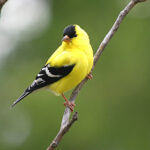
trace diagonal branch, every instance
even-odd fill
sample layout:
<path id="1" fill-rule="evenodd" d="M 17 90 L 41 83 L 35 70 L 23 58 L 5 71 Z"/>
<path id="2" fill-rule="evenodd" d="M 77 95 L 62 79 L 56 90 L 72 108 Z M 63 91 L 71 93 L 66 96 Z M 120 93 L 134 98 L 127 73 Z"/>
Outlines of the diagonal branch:
<path id="1" fill-rule="evenodd" d="M 47 150 L 54 150 L 57 146 L 66 132 L 68 132 L 68 131 L 73 124 L 78 118 L 78 116 L 77 112 L 75 112 L 72 118 L 69 122 L 63 129 L 62 131 L 61 129 L 51 144 L 48 148 Z"/>
<path id="2" fill-rule="evenodd" d="M 120 25 L 125 17 L 129 12 L 136 4 L 141 2 L 145 2 L 147 0 L 131 0 L 125 8 L 121 11 L 112 27 L 107 34 L 101 43 L 99 47 L 94 56 L 94 64 L 91 72 L 92 72 L 103 51 L 104 49 L 107 45 L 116 31 L 117 31 Z M 71 113 L 70 109 L 68 108 L 66 108 L 63 116 L 61 125 L 60 130 L 53 141 L 52 142 L 49 146 L 47 150 L 53 150 L 57 147 L 63 136 L 66 132 L 65 133 L 67 127 L 67 132 L 71 126 L 74 122 L 74 115 L 71 121 L 69 121 L 69 120 Z M 78 94 L 83 86 L 88 80 L 86 77 L 73 91 L 71 96 L 70 99 L 71 102 L 75 103 L 75 100 Z M 59 137 L 60 137 L 61 135 L 61 138 L 56 138 Z M 71 124 L 70 126 L 70 122 L 72 122 Z M 64 133 L 63 135 L 61 134 Z"/>

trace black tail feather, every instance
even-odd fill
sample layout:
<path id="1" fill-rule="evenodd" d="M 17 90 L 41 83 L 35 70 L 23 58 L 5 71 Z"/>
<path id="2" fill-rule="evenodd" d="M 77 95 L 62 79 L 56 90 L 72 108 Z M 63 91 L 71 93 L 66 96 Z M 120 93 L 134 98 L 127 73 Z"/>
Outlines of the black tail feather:
<path id="1" fill-rule="evenodd" d="M 24 98 L 32 92 L 33 91 L 29 91 L 28 89 L 26 90 L 25 91 L 16 101 L 15 100 L 11 106 L 13 107 Z"/>

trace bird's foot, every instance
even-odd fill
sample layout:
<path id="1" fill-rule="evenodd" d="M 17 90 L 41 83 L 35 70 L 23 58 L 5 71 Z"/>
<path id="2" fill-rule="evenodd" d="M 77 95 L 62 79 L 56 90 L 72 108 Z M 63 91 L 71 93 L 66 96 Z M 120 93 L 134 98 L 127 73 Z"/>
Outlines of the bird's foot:
<path id="1" fill-rule="evenodd" d="M 71 111 L 72 112 L 73 112 L 75 105 L 75 104 L 67 100 L 64 104 L 64 106 L 69 107 Z"/>
<path id="2" fill-rule="evenodd" d="M 90 72 L 87 76 L 87 77 L 90 81 L 93 77 L 92 73 Z"/>
<path id="3" fill-rule="evenodd" d="M 62 92 L 62 96 L 65 100 L 64 106 L 69 107 L 71 111 L 72 112 L 73 112 L 75 105 L 75 104 L 67 100 L 67 99 Z"/>

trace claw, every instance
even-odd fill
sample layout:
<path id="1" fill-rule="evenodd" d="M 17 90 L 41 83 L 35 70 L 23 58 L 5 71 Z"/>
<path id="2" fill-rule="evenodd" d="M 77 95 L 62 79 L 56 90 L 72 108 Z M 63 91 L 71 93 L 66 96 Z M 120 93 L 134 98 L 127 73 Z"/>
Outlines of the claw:
<path id="1" fill-rule="evenodd" d="M 65 100 L 66 102 L 65 101 L 64 106 L 69 107 L 72 112 L 73 112 L 75 105 L 75 104 L 67 100 L 67 99 L 64 95 L 63 93 L 62 96 Z"/>
<path id="2" fill-rule="evenodd" d="M 92 73 L 90 72 L 87 76 L 87 77 L 90 81 L 93 77 Z"/>
<path id="3" fill-rule="evenodd" d="M 64 106 L 69 107 L 72 112 L 73 112 L 75 105 L 76 104 L 69 102 L 71 101 L 66 101 L 64 104 Z"/>

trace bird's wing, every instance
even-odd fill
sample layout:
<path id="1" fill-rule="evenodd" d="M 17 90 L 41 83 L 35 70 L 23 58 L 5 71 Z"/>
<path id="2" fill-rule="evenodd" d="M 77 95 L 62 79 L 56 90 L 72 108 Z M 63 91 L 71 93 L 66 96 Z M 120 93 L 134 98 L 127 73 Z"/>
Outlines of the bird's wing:
<path id="1" fill-rule="evenodd" d="M 71 54 L 67 52 L 57 51 L 57 55 L 55 55 L 53 54 L 47 62 L 46 64 L 40 71 L 37 75 L 35 79 L 32 83 L 24 92 L 13 104 L 12 106 L 16 105 L 18 102 L 31 93 L 36 90 L 42 88 L 51 84 L 55 82 L 68 75 L 73 69 L 75 65 L 75 59 Z"/>
<path id="2" fill-rule="evenodd" d="M 34 91 L 38 89 L 42 88 L 55 82 L 68 75 L 72 70 L 75 65 L 76 64 L 71 65 L 67 65 L 59 67 L 51 67 L 50 64 L 48 64 L 44 66 L 37 75 L 34 81 L 33 82 L 24 92 L 12 105 L 13 106 L 14 106 L 25 97 Z"/>
<path id="3" fill-rule="evenodd" d="M 56 56 L 52 55 L 52 57 L 48 60 L 47 64 L 43 67 L 37 75 L 35 80 L 33 82 L 30 87 L 30 90 L 33 91 L 40 88 L 44 87 L 53 83 L 68 75 L 71 72 L 75 65 L 75 62 L 71 60 L 72 56 L 70 53 L 64 52 L 60 52 L 59 54 L 58 52 Z"/>
<path id="4" fill-rule="evenodd" d="M 58 67 L 51 67 L 50 64 L 48 64 L 44 66 L 37 75 L 36 78 L 28 89 L 28 90 L 33 91 L 40 88 L 44 87 L 53 83 L 68 75 L 72 70 L 75 65 L 73 64 L 74 65 L 69 65 Z"/>

